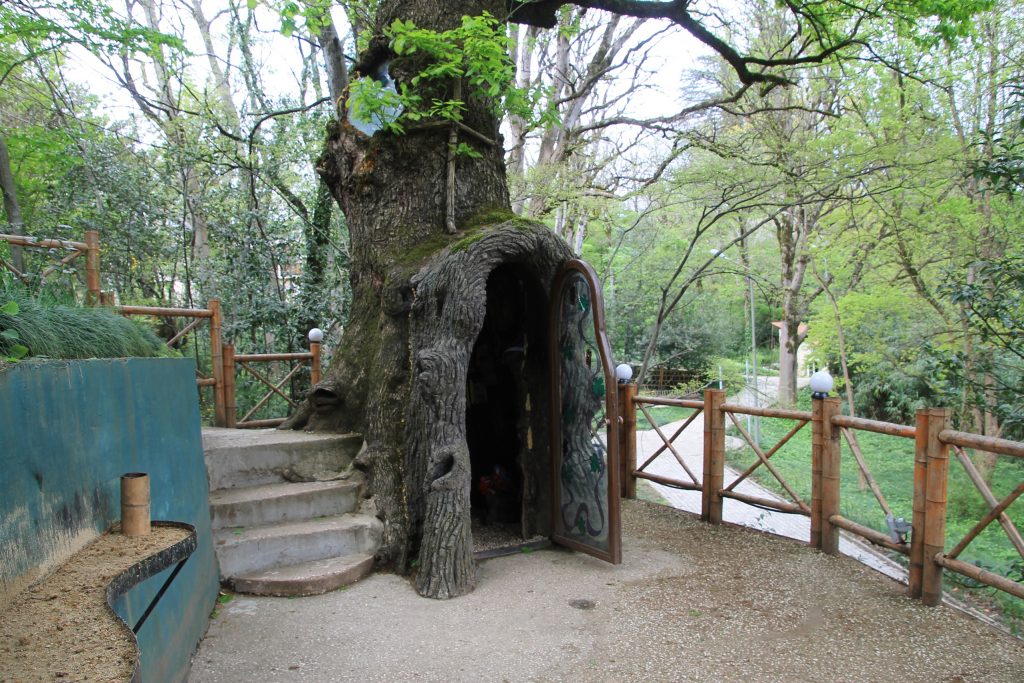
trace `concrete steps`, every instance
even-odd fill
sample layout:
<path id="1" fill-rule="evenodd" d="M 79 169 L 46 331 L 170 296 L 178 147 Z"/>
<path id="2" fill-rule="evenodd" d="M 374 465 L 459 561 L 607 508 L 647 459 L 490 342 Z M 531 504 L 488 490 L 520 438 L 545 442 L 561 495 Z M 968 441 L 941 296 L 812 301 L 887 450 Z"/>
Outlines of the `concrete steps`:
<path id="1" fill-rule="evenodd" d="M 355 434 L 340 435 L 318 434 L 270 429 L 258 430 L 247 430 L 220 428 L 203 428 L 204 451 L 211 491 L 227 488 L 247 487 L 288 481 L 288 473 L 296 470 L 307 471 L 337 472 L 346 469 L 362 446 L 362 436 Z"/>
<path id="2" fill-rule="evenodd" d="M 239 592 L 260 595 L 280 596 L 321 594 L 347 586 L 355 582 L 372 571 L 374 562 L 373 554 L 352 555 L 300 563 L 281 568 L 243 574 L 234 578 L 234 589 Z"/>
<path id="3" fill-rule="evenodd" d="M 211 492 L 210 499 L 211 518 L 214 530 L 229 527 L 249 527 L 291 520 L 301 520 L 324 516 L 340 515 L 358 508 L 359 483 L 345 481 L 278 483 L 241 488 L 222 489 Z"/>
<path id="4" fill-rule="evenodd" d="M 316 560 L 352 554 L 364 554 L 374 549 L 380 537 L 380 521 L 365 515 L 345 514 L 337 516 L 244 528 L 225 528 L 214 531 L 214 542 L 223 576 L 233 577 L 237 575 Z"/>
<path id="5" fill-rule="evenodd" d="M 373 570 L 373 557 L 382 536 L 382 524 L 374 517 L 357 513 L 362 483 L 358 475 L 343 479 L 362 442 L 360 435 L 315 435 L 274 430 L 236 430 L 203 429 L 204 447 L 211 489 L 210 510 L 216 553 L 223 582 L 240 592 L 283 596 L 310 595 L 329 591 L 352 583 Z M 294 481 L 301 478 L 330 479 L 326 481 Z"/>

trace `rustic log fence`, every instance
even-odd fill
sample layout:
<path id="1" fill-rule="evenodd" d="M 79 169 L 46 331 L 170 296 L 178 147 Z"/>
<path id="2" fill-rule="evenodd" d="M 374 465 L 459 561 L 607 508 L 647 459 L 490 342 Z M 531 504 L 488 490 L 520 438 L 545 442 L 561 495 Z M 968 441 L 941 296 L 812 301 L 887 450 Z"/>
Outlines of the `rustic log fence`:
<path id="1" fill-rule="evenodd" d="M 85 231 L 83 242 L 59 239 L 41 239 L 27 236 L 0 234 L 0 239 L 14 247 L 49 250 L 66 250 L 68 254 L 42 270 L 38 278 L 40 285 L 54 273 L 68 266 L 78 258 L 85 256 L 85 274 L 86 294 L 84 303 L 89 306 L 102 305 L 111 306 L 119 315 L 192 319 L 188 324 L 166 341 L 167 348 L 173 348 L 189 334 L 193 334 L 193 341 L 199 346 L 195 333 L 204 323 L 209 325 L 210 370 L 208 376 L 197 366 L 197 386 L 200 391 L 208 387 L 213 391 L 214 421 L 215 426 L 250 428 L 275 426 L 284 421 L 285 417 L 261 420 L 248 419 L 276 395 L 282 397 L 293 409 L 298 403 L 280 389 L 306 364 L 310 365 L 311 384 L 317 384 L 321 373 L 321 343 L 310 341 L 310 352 L 272 354 L 236 354 L 234 345 L 224 343 L 219 299 L 210 299 L 206 308 L 181 308 L 138 306 L 113 306 L 114 293 L 102 291 L 100 276 L 100 240 L 98 231 Z M 269 392 L 239 420 L 236 414 L 236 371 L 245 371 L 269 388 Z M 251 367 L 251 363 L 268 363 L 283 362 L 296 363 L 282 380 L 274 381 Z M 0 266 L 10 271 L 25 285 L 33 285 L 34 277 L 0 256 Z"/>
<path id="2" fill-rule="evenodd" d="M 708 389 L 702 401 L 638 396 L 636 384 L 620 383 L 622 473 L 620 478 L 622 497 L 635 498 L 637 478 L 701 494 L 701 517 L 709 523 L 721 523 L 723 502 L 727 498 L 758 507 L 810 518 L 809 545 L 831 555 L 838 554 L 840 529 L 909 558 L 908 594 L 930 606 L 941 603 L 943 570 L 950 570 L 993 588 L 1024 599 L 1024 584 L 957 559 L 964 549 L 994 522 L 998 522 L 1024 560 L 1024 540 L 1005 510 L 1024 493 L 1024 481 L 999 501 L 967 455 L 965 448 L 1024 459 L 1024 443 L 950 430 L 950 413 L 944 409 L 919 409 L 914 427 L 841 415 L 838 398 L 814 399 L 811 412 L 727 404 L 724 390 Z M 897 541 L 886 534 L 848 519 L 840 513 L 841 440 L 846 440 L 866 484 L 889 520 L 893 518 L 892 510 L 864 458 L 854 434 L 855 429 L 915 440 L 913 512 L 909 542 Z M 981 494 L 989 510 L 947 553 L 946 531 L 947 488 L 951 451 Z M 810 422 L 812 428 L 810 502 L 804 501 L 771 462 L 771 457 Z M 794 426 L 768 450 L 753 440 L 736 416 L 749 415 L 793 421 Z M 725 442 L 727 421 L 731 422 L 757 458 L 753 464 L 725 483 Z M 698 477 L 673 444 L 702 412 L 704 417 L 702 470 Z M 777 500 L 739 492 L 735 488 L 760 467 L 776 479 L 790 500 Z M 637 411 L 646 416 L 662 443 L 644 462 L 637 464 Z M 695 411 L 669 435 L 650 417 L 649 406 L 672 406 Z M 651 463 L 668 451 L 681 468 L 678 478 L 646 471 Z"/>
<path id="3" fill-rule="evenodd" d="M 319 383 L 321 368 L 321 343 L 310 341 L 310 352 L 266 354 L 236 354 L 234 345 L 226 344 L 223 350 L 225 374 L 225 404 L 226 426 L 233 428 L 261 428 L 279 426 L 286 418 L 274 418 L 258 420 L 249 419 L 255 414 L 275 396 L 282 398 L 293 410 L 300 406 L 295 399 L 282 391 L 282 387 L 286 384 L 308 363 L 310 367 L 310 385 Z M 266 394 L 241 418 L 237 418 L 237 371 L 244 371 L 253 377 L 263 386 L 268 388 Z M 289 368 L 282 379 L 276 381 L 251 366 L 255 363 L 289 363 Z"/>
<path id="4" fill-rule="evenodd" d="M 53 274 L 63 269 L 80 257 L 85 256 L 86 305 L 98 305 L 104 300 L 100 285 L 100 254 L 99 233 L 95 231 L 84 231 L 84 242 L 58 239 L 39 239 L 29 236 L 0 234 L 0 240 L 7 242 L 12 247 L 48 250 L 63 250 L 69 253 L 44 269 L 39 275 L 39 284 L 43 283 Z M 25 285 L 32 285 L 32 279 L 30 274 L 19 269 L 11 262 L 0 257 L 0 266 L 11 272 Z"/>

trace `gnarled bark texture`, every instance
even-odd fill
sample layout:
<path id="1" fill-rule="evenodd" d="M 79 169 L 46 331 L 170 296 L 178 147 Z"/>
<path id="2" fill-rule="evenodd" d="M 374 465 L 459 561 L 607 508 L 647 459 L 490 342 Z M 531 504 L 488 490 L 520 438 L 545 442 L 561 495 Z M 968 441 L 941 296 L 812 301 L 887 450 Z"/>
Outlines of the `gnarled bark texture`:
<path id="1" fill-rule="evenodd" d="M 456 247 L 438 257 L 413 279 L 415 297 L 412 309 L 410 342 L 413 375 L 406 427 L 407 448 L 406 465 L 410 524 L 420 538 L 417 588 L 422 594 L 438 597 L 452 597 L 471 590 L 474 580 L 470 526 L 471 465 L 466 433 L 467 375 L 472 352 L 487 313 L 488 280 L 497 267 L 513 263 L 527 282 L 540 285 L 546 294 L 560 262 L 573 257 L 567 246 L 547 228 L 516 221 L 497 226 L 463 249 Z M 526 445 L 519 457 L 526 475 L 533 470 L 526 463 L 546 462 L 546 440 L 536 438 L 546 418 L 546 355 L 542 341 L 524 334 L 523 345 L 507 348 L 508 362 L 515 362 L 523 386 L 507 386 L 503 390 L 526 394 L 516 398 L 528 404 L 526 428 L 531 436 L 520 441 Z M 528 314 L 544 319 L 547 305 Z M 526 500 L 539 501 L 540 495 L 526 491 Z"/>
<path id="2" fill-rule="evenodd" d="M 468 95 L 462 122 L 482 136 L 460 135 L 458 140 L 474 147 L 480 157 L 459 156 L 456 161 L 453 193 L 449 193 L 449 143 L 452 132 L 448 126 L 410 126 L 404 136 L 381 132 L 367 137 L 345 121 L 344 107 L 340 107 L 340 121 L 331 127 L 318 170 L 345 214 L 350 235 L 352 308 L 341 346 L 325 377 L 287 427 L 363 433 L 365 444 L 356 464 L 367 472 L 368 492 L 386 529 L 377 560 L 405 572 L 418 552 L 417 589 L 429 597 L 452 597 L 473 587 L 472 544 L 469 513 L 471 468 L 466 437 L 466 377 L 472 348 L 485 318 L 488 276 L 502 264 L 514 263 L 541 294 L 543 310 L 556 265 L 571 255 L 566 245 L 542 226 L 512 220 L 498 120 L 490 102 Z M 381 4 L 376 32 L 396 18 L 413 21 L 420 27 L 443 31 L 458 26 L 463 15 L 504 15 L 505 2 L 457 0 L 442 3 L 423 0 L 392 0 Z M 422 68 L 415 55 L 391 60 L 389 73 L 401 85 Z M 418 92 L 426 101 L 451 98 L 462 86 L 453 83 Z M 446 232 L 447 215 L 453 213 L 457 234 Z M 535 475 L 526 487 L 542 487 Z M 531 311 L 543 321 L 547 310 Z"/>

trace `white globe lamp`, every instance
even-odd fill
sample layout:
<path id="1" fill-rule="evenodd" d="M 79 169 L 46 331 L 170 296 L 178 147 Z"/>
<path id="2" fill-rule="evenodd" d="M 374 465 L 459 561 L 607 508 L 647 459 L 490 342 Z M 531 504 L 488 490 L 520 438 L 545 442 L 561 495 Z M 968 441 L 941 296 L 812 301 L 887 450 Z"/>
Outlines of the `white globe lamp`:
<path id="1" fill-rule="evenodd" d="M 632 378 L 633 374 L 632 368 L 629 364 L 623 363 L 616 366 L 615 373 L 617 380 L 621 383 L 626 383 Z"/>
<path id="2" fill-rule="evenodd" d="M 321 343 L 324 337 L 324 333 L 322 329 L 318 328 L 312 328 L 308 333 L 308 338 L 310 342 L 317 343 Z"/>
<path id="3" fill-rule="evenodd" d="M 823 368 L 811 375 L 809 383 L 812 393 L 812 398 L 817 399 L 827 398 L 834 385 L 834 381 L 827 368 Z"/>

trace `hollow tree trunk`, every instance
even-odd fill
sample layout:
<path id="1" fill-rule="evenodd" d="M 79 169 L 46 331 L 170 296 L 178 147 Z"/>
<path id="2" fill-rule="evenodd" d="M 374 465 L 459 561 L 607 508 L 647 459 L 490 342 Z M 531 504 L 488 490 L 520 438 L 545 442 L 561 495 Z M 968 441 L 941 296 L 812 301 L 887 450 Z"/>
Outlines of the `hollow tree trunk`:
<path id="1" fill-rule="evenodd" d="M 516 220 L 488 229 L 484 236 L 462 249 L 458 242 L 451 250 L 437 256 L 414 280 L 416 294 L 412 309 L 410 342 L 413 376 L 406 421 L 408 502 L 412 529 L 420 531 L 419 569 L 416 584 L 420 593 L 434 597 L 454 597 L 472 588 L 474 575 L 470 526 L 470 460 L 466 440 L 466 382 L 470 357 L 486 313 L 488 277 L 499 264 L 514 263 L 522 267 L 526 275 L 548 289 L 560 262 L 573 257 L 567 246 L 545 227 Z M 531 398 L 535 408 L 542 397 Z M 533 311 L 533 315 L 544 316 L 546 311 Z M 530 354 L 544 351 L 529 349 Z M 513 385 L 505 390 L 515 392 Z"/>
<path id="2" fill-rule="evenodd" d="M 457 157 L 453 206 L 457 234 L 446 233 L 449 128 L 409 128 L 404 136 L 381 132 L 366 137 L 344 120 L 332 124 L 318 169 L 346 216 L 350 236 L 352 307 L 342 343 L 323 381 L 313 391 L 308 402 L 286 425 L 316 430 L 362 432 L 365 444 L 356 465 L 366 471 L 368 492 L 386 531 L 376 560 L 404 573 L 418 556 L 417 590 L 429 597 L 445 598 L 471 591 L 474 581 L 469 510 L 470 470 L 465 413 L 466 377 L 470 354 L 485 317 L 487 276 L 499 264 L 514 262 L 531 274 L 546 292 L 558 263 L 571 257 L 568 247 L 543 226 L 512 219 L 498 121 L 489 103 L 468 96 L 463 123 L 497 143 L 490 146 L 469 135 L 459 140 L 473 146 L 480 158 Z M 503 2 L 406 0 L 386 3 L 389 17 L 413 21 L 420 27 L 443 31 L 458 26 L 462 15 L 490 11 L 493 16 L 503 16 Z M 408 83 L 416 65 L 396 58 L 389 70 L 398 83 Z M 421 92 L 425 99 L 451 96 L 455 84 L 446 92 Z"/>

